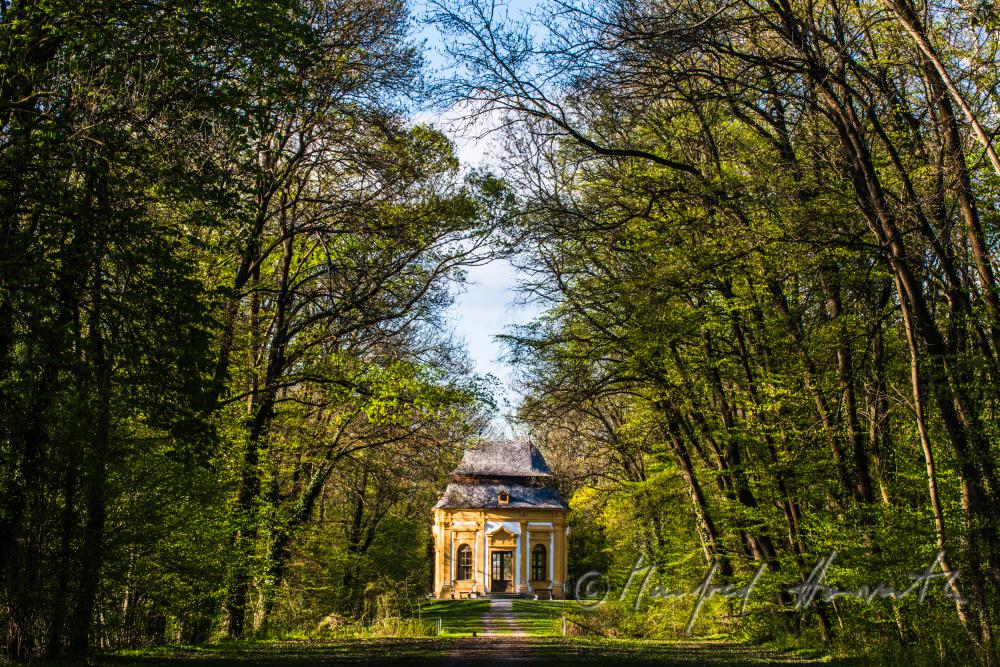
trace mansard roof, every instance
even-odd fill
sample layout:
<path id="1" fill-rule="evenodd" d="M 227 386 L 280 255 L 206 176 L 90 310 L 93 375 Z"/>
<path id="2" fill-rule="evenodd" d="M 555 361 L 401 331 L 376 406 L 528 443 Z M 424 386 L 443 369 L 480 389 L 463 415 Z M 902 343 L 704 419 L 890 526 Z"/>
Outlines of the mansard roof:
<path id="1" fill-rule="evenodd" d="M 496 441 L 482 441 L 472 448 L 466 450 L 460 465 L 451 473 L 455 477 L 550 477 L 552 473 L 540 451 L 529 441 L 498 440 Z"/>
<path id="2" fill-rule="evenodd" d="M 567 509 L 568 505 L 553 484 L 552 472 L 539 450 L 529 441 L 500 440 L 496 441 L 483 441 L 465 451 L 462 461 L 452 474 L 448 486 L 436 505 L 435 509 L 483 509 L 514 508 Z M 500 505 L 499 494 L 505 490 L 509 495 L 509 501 Z"/>

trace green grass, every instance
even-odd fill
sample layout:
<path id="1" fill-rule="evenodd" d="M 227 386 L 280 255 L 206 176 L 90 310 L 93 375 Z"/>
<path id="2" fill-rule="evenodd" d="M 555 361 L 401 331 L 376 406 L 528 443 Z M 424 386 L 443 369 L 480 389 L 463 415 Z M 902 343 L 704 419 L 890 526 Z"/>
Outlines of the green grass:
<path id="1" fill-rule="evenodd" d="M 513 610 L 516 616 L 516 620 L 520 627 L 530 636 L 544 637 L 549 636 L 561 636 L 562 630 L 562 616 L 568 611 L 572 611 L 575 605 L 569 601 L 555 600 L 551 601 L 515 600 L 513 604 Z"/>
<path id="2" fill-rule="evenodd" d="M 870 663 L 854 660 L 835 660 L 768 651 L 753 647 L 715 642 L 676 642 L 590 639 L 564 639 L 557 637 L 437 638 L 344 639 L 335 641 L 295 642 L 229 642 L 202 648 L 173 647 L 122 652 L 97 657 L 89 664 L 128 667 L 311 667 L 346 665 L 412 665 L 425 666 L 453 664 L 492 665 L 514 657 L 527 664 L 590 667 L 618 665 L 640 666 L 657 665 L 684 667 L 757 667 L 761 665 L 826 665 L 830 667 L 859 667 Z"/>
<path id="3" fill-rule="evenodd" d="M 561 621 L 564 611 L 572 611 L 572 602 L 513 600 L 514 621 L 530 636 L 524 637 L 499 636 L 471 638 L 472 632 L 483 632 L 483 617 L 489 610 L 489 600 L 485 600 L 429 601 L 421 606 L 420 617 L 424 624 L 441 617 L 444 633 L 439 637 L 370 637 L 344 638 L 322 641 L 262 641 L 226 642 L 204 647 L 186 647 L 174 646 L 116 652 L 98 657 L 89 664 L 128 667 L 310 667 L 341 665 L 410 665 L 425 666 L 453 664 L 491 665 L 516 658 L 518 664 L 559 665 L 582 667 L 626 664 L 635 667 L 647 665 L 673 665 L 679 667 L 752 667 L 762 665 L 827 665 L 831 667 L 859 667 L 868 663 L 857 660 L 833 660 L 821 652 L 770 650 L 759 647 L 707 640 L 677 642 L 670 641 L 608 639 L 593 637 L 561 638 Z"/>
<path id="4" fill-rule="evenodd" d="M 477 600 L 445 601 L 430 601 L 421 606 L 421 617 L 425 620 L 434 621 L 438 618 L 442 618 L 443 636 L 471 636 L 473 632 L 479 633 L 483 631 L 482 615 L 489 610 L 489 600 L 485 599 Z"/>
<path id="5" fill-rule="evenodd" d="M 471 636 L 473 632 L 480 633 L 484 632 L 483 615 L 490 610 L 489 599 L 449 601 L 431 601 L 422 605 L 420 613 L 422 619 L 433 622 L 437 618 L 442 618 L 443 636 L 454 637 Z M 570 603 L 559 601 L 514 600 L 512 608 L 515 615 L 515 621 L 521 630 L 534 637 L 549 637 L 561 635 L 562 615 Z M 496 628 L 493 634 L 506 635 L 509 631 L 502 628 Z"/>
<path id="6" fill-rule="evenodd" d="M 172 646 L 122 651 L 99 656 L 89 661 L 90 665 L 141 667 L 265 667 L 309 667 L 323 665 L 439 665 L 455 647 L 454 641 L 437 638 L 347 638 L 327 641 L 255 641 L 225 642 L 201 647 L 182 647 Z"/>

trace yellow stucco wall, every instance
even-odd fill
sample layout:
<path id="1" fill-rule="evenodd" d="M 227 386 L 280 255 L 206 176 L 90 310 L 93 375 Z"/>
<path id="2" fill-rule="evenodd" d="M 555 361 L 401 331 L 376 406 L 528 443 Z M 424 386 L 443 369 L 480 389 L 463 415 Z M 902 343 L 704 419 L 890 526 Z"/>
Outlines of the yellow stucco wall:
<path id="1" fill-rule="evenodd" d="M 515 568 L 513 592 L 530 594 L 540 589 L 550 589 L 554 597 L 564 598 L 564 583 L 567 577 L 567 549 L 568 533 L 565 510 L 541 509 L 482 510 L 472 509 L 434 509 L 435 570 L 434 589 L 438 599 L 460 598 L 460 593 L 475 591 L 482 595 L 490 592 L 490 565 L 493 551 L 512 551 Z M 530 551 L 535 544 L 545 545 L 547 561 L 545 580 L 531 581 Z M 467 543 L 473 550 L 473 575 L 471 579 L 459 580 L 457 557 L 459 546 Z"/>

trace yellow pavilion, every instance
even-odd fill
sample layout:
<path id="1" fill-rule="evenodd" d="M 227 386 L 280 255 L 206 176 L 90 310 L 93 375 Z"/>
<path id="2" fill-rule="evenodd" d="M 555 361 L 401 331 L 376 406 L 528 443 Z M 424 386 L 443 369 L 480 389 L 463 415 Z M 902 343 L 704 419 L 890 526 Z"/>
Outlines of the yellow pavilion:
<path id="1" fill-rule="evenodd" d="M 518 596 L 561 599 L 566 595 L 568 526 L 566 503 L 553 482 L 552 473 L 540 451 L 529 441 L 483 441 L 466 451 L 461 462 L 450 476 L 448 485 L 433 511 L 435 554 L 434 592 L 439 599 L 456 599 L 487 596 Z"/>

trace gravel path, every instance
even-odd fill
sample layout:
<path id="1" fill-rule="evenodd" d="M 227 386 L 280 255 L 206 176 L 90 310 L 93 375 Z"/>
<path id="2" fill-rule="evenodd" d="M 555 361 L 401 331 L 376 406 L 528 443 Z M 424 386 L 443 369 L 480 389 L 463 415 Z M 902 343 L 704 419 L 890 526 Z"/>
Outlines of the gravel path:
<path id="1" fill-rule="evenodd" d="M 495 636 L 499 635 L 506 636 L 523 637 L 527 634 L 519 624 L 514 613 L 511 599 L 491 599 L 489 611 L 483 614 L 484 636 Z"/>
<path id="2" fill-rule="evenodd" d="M 483 629 L 482 638 L 476 638 L 461 640 L 458 646 L 449 653 L 447 658 L 442 664 L 448 667 L 473 663 L 481 663 L 511 665 L 527 665 L 532 663 L 532 655 L 517 638 L 526 636 L 526 632 L 520 626 L 513 611 L 512 599 L 491 599 L 489 610 L 482 615 Z"/>

